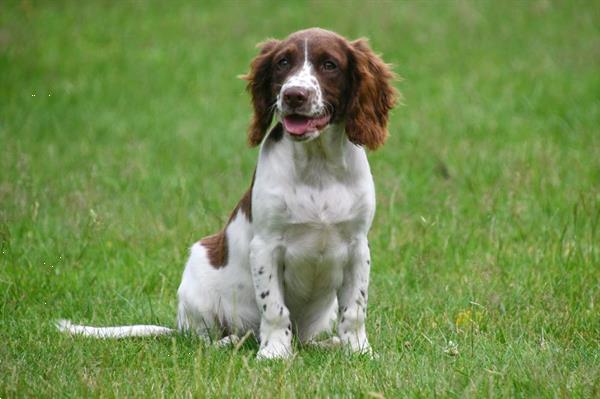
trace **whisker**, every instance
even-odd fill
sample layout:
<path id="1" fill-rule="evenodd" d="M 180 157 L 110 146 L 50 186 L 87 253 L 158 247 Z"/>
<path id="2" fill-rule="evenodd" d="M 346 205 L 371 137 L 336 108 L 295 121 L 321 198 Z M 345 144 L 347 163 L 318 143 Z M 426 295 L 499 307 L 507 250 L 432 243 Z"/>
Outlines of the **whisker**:
<path id="1" fill-rule="evenodd" d="M 325 100 L 323 100 L 324 105 L 325 109 L 328 114 L 333 114 L 335 107 L 329 102 Z"/>

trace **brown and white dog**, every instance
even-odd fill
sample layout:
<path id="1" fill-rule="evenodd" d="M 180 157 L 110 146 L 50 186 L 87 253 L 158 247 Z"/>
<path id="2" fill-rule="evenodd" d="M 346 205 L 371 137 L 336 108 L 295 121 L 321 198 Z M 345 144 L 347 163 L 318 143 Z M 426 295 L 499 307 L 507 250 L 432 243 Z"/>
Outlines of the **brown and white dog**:
<path id="1" fill-rule="evenodd" d="M 383 144 L 387 136 L 388 113 L 396 102 L 397 94 L 391 83 L 394 77 L 388 65 L 372 52 L 365 40 L 349 41 L 334 32 L 315 28 L 295 32 L 284 40 L 268 40 L 260 45 L 260 54 L 252 61 L 250 72 L 245 76 L 252 99 L 254 113 L 249 132 L 249 143 L 261 147 L 252 184 L 232 213 L 225 228 L 215 235 L 204 238 L 192 246 L 178 292 L 179 301 L 177 320 L 179 330 L 193 332 L 206 337 L 217 331 L 226 337 L 220 342 L 233 342 L 238 335 L 252 330 L 260 340 L 259 358 L 282 358 L 292 354 L 292 334 L 296 333 L 301 343 L 311 342 L 318 334 L 331 330 L 337 319 L 338 338 L 332 339 L 355 352 L 371 353 L 365 329 L 369 276 L 371 264 L 367 235 L 375 213 L 375 189 L 364 147 L 374 150 Z M 58 326 L 65 332 L 100 337 L 120 337 L 166 334 L 175 330 L 157 326 L 91 327 L 74 325 L 63 320 Z"/>

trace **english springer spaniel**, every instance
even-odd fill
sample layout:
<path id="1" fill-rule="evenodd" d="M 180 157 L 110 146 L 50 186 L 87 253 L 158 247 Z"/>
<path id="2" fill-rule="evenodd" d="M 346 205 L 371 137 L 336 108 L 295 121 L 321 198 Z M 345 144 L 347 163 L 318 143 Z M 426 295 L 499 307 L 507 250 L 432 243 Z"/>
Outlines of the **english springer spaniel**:
<path id="1" fill-rule="evenodd" d="M 258 161 L 251 185 L 231 214 L 225 227 L 219 233 L 203 238 L 192 246 L 178 292 L 179 300 L 177 322 L 180 331 L 196 333 L 205 338 L 219 333 L 220 343 L 236 342 L 238 335 L 253 331 L 260 340 L 259 358 L 283 358 L 292 355 L 292 335 L 296 334 L 301 343 L 312 343 L 318 334 L 330 331 L 337 322 L 337 336 L 329 339 L 329 344 L 342 344 L 353 352 L 371 353 L 365 327 L 371 259 L 367 236 L 375 213 L 375 189 L 365 150 L 378 148 L 386 141 L 388 113 L 396 102 L 397 93 L 390 83 L 395 77 L 389 66 L 373 53 L 364 39 L 349 41 L 334 32 L 314 28 L 295 32 L 284 40 L 268 40 L 260 45 L 260 52 L 252 62 L 250 72 L 245 76 L 252 99 L 254 113 L 249 130 L 249 143 L 254 146 L 260 145 Z M 172 329 L 156 326 L 92 327 L 75 325 L 63 320 L 59 326 L 63 331 L 97 337 L 139 336 L 172 333 Z"/>

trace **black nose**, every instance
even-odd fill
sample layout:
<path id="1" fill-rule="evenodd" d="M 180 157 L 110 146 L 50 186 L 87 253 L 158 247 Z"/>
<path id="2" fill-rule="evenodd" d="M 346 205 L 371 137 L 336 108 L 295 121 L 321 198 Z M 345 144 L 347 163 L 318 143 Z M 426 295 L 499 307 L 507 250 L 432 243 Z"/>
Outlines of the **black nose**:
<path id="1" fill-rule="evenodd" d="M 308 93 L 305 89 L 297 87 L 290 87 L 292 88 L 287 88 L 283 94 L 283 99 L 286 105 L 287 105 L 291 108 L 297 108 L 302 106 L 306 102 L 308 97 Z"/>

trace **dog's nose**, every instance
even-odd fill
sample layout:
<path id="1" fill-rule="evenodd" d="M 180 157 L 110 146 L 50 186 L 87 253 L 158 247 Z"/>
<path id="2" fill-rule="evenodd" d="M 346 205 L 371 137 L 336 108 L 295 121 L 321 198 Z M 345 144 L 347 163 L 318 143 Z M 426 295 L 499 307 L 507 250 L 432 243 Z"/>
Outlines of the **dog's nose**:
<path id="1" fill-rule="evenodd" d="M 302 106 L 306 102 L 308 98 L 308 94 L 307 90 L 299 87 L 291 87 L 286 89 L 283 95 L 284 102 L 291 108 L 298 108 Z"/>

